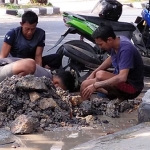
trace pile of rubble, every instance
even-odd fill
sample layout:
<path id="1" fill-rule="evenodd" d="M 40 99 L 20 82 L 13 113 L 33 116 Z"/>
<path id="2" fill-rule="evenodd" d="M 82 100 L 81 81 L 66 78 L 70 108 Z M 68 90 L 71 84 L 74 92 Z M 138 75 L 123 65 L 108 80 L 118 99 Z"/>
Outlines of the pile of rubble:
<path id="1" fill-rule="evenodd" d="M 124 102 L 123 105 L 116 105 L 115 101 L 111 101 L 111 102 L 107 99 L 101 99 L 95 98 L 91 101 L 87 100 L 82 102 L 79 96 L 74 96 L 63 90 L 59 88 L 56 89 L 52 83 L 51 80 L 45 77 L 38 78 L 30 75 L 23 77 L 19 78 L 18 76 L 14 76 L 10 78 L 6 78 L 5 80 L 0 83 L 0 127 L 6 126 L 9 127 L 12 133 L 17 134 L 31 133 L 35 131 L 39 131 L 50 130 L 53 128 L 67 126 L 72 126 L 77 124 L 80 125 L 89 125 L 89 121 L 86 116 L 91 115 L 101 115 L 105 114 L 111 117 L 119 117 L 119 112 L 123 111 L 128 108 L 133 108 L 135 104 L 135 101 L 128 102 Z M 98 120 L 95 122 L 100 123 L 100 120 L 96 117 L 91 120 Z"/>

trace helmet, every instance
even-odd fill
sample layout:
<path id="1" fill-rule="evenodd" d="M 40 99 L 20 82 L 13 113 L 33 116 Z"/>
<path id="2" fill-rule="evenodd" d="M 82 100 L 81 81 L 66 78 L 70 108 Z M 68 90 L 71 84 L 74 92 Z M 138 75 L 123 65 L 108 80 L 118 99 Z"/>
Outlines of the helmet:
<path id="1" fill-rule="evenodd" d="M 100 0 L 101 6 L 102 8 L 99 14 L 100 17 L 106 19 L 115 21 L 119 21 L 118 20 L 120 17 L 122 13 L 122 4 L 119 2 L 115 0 Z"/>

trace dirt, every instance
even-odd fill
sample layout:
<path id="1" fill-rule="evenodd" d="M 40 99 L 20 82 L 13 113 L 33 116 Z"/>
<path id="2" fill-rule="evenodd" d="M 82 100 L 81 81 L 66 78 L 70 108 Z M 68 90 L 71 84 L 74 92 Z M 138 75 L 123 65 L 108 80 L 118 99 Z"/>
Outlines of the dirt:
<path id="1" fill-rule="evenodd" d="M 115 132 L 123 130 L 136 125 L 138 122 L 138 115 L 137 111 L 138 107 L 137 108 L 131 109 L 121 113 L 119 118 L 113 118 L 103 115 L 98 115 L 98 117 L 101 121 L 101 123 L 99 124 L 94 124 L 89 127 L 82 126 L 82 127 L 77 126 L 75 127 L 67 127 L 57 128 L 51 131 L 47 131 L 43 133 L 33 134 L 21 135 L 17 135 L 17 137 L 21 139 L 20 146 L 19 144 L 18 150 L 22 150 L 24 146 L 25 150 L 68 150 L 80 144 L 97 138 L 101 136 L 103 136 L 114 133 Z M 145 86 L 142 92 L 138 97 L 139 101 L 142 98 L 144 94 L 150 86 L 150 80 L 149 78 L 145 78 Z M 10 150 L 13 144 L 5 144 L 7 145 L 0 146 L 2 150 Z"/>
<path id="2" fill-rule="evenodd" d="M 137 124 L 137 109 L 136 109 L 130 112 L 125 112 L 120 114 L 120 118 L 112 118 L 105 116 L 100 115 L 98 116 L 102 122 L 101 124 L 97 125 L 97 124 L 90 127 L 77 127 L 79 126 L 73 127 L 69 127 L 57 128 L 52 131 L 47 131 L 41 134 L 40 133 L 36 134 L 18 135 L 16 136 L 22 140 L 19 144 L 18 150 L 23 150 L 23 146 L 26 150 L 68 150 L 82 143 L 98 138 L 98 137 L 107 135 L 133 126 Z M 14 144 L 10 143 L 10 144 L 3 145 L 0 149 L 5 150 L 10 150 L 11 148 Z"/>

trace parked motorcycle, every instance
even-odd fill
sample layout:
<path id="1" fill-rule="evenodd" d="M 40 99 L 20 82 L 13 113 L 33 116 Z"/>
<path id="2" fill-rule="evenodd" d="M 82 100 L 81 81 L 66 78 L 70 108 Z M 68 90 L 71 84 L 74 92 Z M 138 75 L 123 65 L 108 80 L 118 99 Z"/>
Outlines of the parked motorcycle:
<path id="1" fill-rule="evenodd" d="M 147 7 L 143 9 L 141 13 L 141 16 L 138 16 L 135 21 L 135 25 L 136 29 L 133 33 L 133 35 L 132 39 L 134 43 L 134 44 L 141 53 L 143 60 L 144 64 L 144 68 L 145 76 L 146 76 L 150 77 L 150 18 L 149 20 L 150 16 L 150 0 L 149 1 L 149 3 L 145 6 Z"/>
<path id="2" fill-rule="evenodd" d="M 96 45 L 94 40 L 92 36 L 93 31 L 97 28 L 100 23 L 103 22 L 112 26 L 117 36 L 118 35 L 123 35 L 133 40 L 133 42 L 138 49 L 142 55 L 144 59 L 148 57 L 147 47 L 146 47 L 142 37 L 144 34 L 144 32 L 142 36 L 140 29 L 139 31 L 139 27 L 140 21 L 137 26 L 133 23 L 121 22 L 118 21 L 122 13 L 122 4 L 119 2 L 115 0 L 100 0 L 95 7 L 94 10 L 100 8 L 99 12 L 99 16 L 90 16 L 84 15 L 74 14 L 70 12 L 64 12 L 63 15 L 63 20 L 68 29 L 51 49 L 53 48 L 62 42 L 65 37 L 69 34 L 76 34 L 80 35 L 80 39 L 78 40 L 72 40 L 65 43 L 58 48 L 57 53 L 58 53 L 69 58 L 67 64 L 62 67 L 62 68 L 66 70 L 69 69 L 75 73 L 77 80 L 77 84 L 79 84 L 84 80 L 85 80 L 88 75 L 104 61 L 109 55 L 107 52 L 101 49 Z M 91 42 L 92 44 L 87 43 L 87 42 L 83 40 L 85 39 Z M 149 66 L 146 66 L 148 70 L 149 70 Z"/>

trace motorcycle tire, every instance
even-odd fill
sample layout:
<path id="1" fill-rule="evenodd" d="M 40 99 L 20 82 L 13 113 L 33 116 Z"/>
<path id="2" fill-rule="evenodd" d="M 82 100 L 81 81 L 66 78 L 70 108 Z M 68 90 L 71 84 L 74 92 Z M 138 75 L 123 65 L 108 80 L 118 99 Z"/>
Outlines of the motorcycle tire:
<path id="1" fill-rule="evenodd" d="M 93 53 L 94 51 L 93 47 L 89 44 L 83 41 L 79 40 L 73 40 L 69 41 L 63 44 L 70 44 L 74 46 L 78 46 L 80 48 L 84 48 Z M 61 45 L 56 52 L 56 54 L 62 54 L 63 52 L 63 45 Z"/>
<path id="2" fill-rule="evenodd" d="M 68 65 L 69 70 L 73 72 L 74 72 L 75 80 L 76 78 L 76 84 L 75 82 L 76 86 L 76 90 L 78 90 L 80 87 L 80 85 L 84 79 L 81 81 L 79 78 L 81 77 L 80 73 L 80 69 L 79 71 L 78 67 L 75 67 L 78 65 L 71 65 L 73 64 L 69 62 L 73 62 L 75 60 L 71 60 L 69 57 L 67 64 L 66 66 L 62 67 L 64 66 L 61 66 L 61 70 L 62 69 L 66 70 L 67 68 L 68 67 L 65 67 Z M 80 47 L 78 48 L 82 48 L 86 49 L 86 50 L 91 52 L 94 53 L 94 51 L 93 47 L 89 44 L 83 41 L 79 40 L 71 40 L 73 41 L 69 41 L 63 44 L 70 44 L 76 46 Z M 57 54 L 59 54 L 63 56 L 63 45 L 61 45 L 58 49 L 56 53 Z"/>

